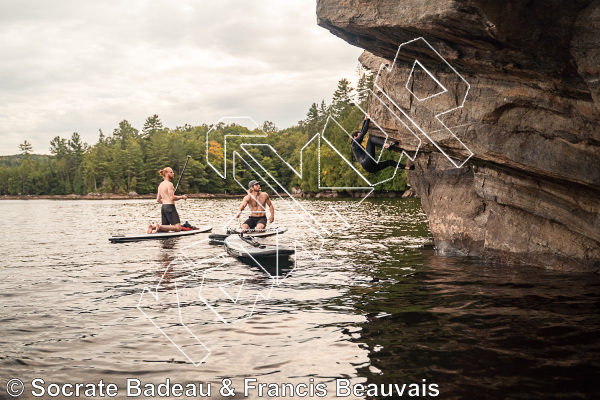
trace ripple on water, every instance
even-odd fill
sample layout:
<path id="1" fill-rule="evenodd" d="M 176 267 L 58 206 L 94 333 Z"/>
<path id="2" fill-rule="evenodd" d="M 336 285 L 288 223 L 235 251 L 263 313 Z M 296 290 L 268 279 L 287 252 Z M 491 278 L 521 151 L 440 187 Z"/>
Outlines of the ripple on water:
<path id="1" fill-rule="evenodd" d="M 131 375 L 148 382 L 163 382 L 167 376 L 180 382 L 195 381 L 216 382 L 227 376 L 239 383 L 246 376 L 269 382 L 306 383 L 309 377 L 325 382 L 344 375 L 356 383 L 387 383 L 436 382 L 444 398 L 579 398 L 599 393 L 595 385 L 600 367 L 600 283 L 597 276 L 556 274 L 536 269 L 483 263 L 469 258 L 444 258 L 434 255 L 425 215 L 416 200 L 373 199 L 346 216 L 352 228 L 323 241 L 311 240 L 311 250 L 323 248 L 318 262 L 305 253 L 301 263 L 283 281 L 269 276 L 264 270 L 231 259 L 214 280 L 232 282 L 241 277 L 254 296 L 240 297 L 238 308 L 225 309 L 219 299 L 197 299 L 205 271 L 220 267 L 219 259 L 203 262 L 222 253 L 222 248 L 186 238 L 116 245 L 108 242 L 108 235 L 143 232 L 147 223 L 159 217 L 155 201 L 0 201 L 0 213 L 8 207 L 13 218 L 28 221 L 30 233 L 2 231 L 4 268 L 0 268 L 0 295 L 2 299 L 0 376 L 17 375 L 24 379 L 41 376 L 55 382 L 106 380 L 121 384 Z M 144 287 L 155 288 L 160 281 L 160 301 L 147 308 L 170 333 L 181 335 L 178 308 L 193 333 L 213 352 L 207 362 L 195 368 L 136 308 Z M 195 200 L 179 205 L 180 214 L 192 223 L 222 227 L 228 218 L 205 210 L 222 210 L 224 215 L 233 215 L 239 200 Z M 337 221 L 324 211 L 331 205 L 341 210 L 357 202 L 345 200 L 302 200 L 307 210 L 317 212 L 327 229 L 335 230 Z M 212 300 L 226 316 L 247 311 L 259 292 L 272 291 L 268 301 L 258 297 L 253 318 L 227 325 L 208 307 Z M 307 233 L 276 199 L 277 224 L 291 227 L 282 238 L 284 242 Z M 202 356 L 205 349 L 189 337 L 179 336 L 191 354 Z M 206 285 L 203 291 L 225 297 L 216 285 L 212 293 Z M 181 259 L 191 263 L 195 276 Z"/>

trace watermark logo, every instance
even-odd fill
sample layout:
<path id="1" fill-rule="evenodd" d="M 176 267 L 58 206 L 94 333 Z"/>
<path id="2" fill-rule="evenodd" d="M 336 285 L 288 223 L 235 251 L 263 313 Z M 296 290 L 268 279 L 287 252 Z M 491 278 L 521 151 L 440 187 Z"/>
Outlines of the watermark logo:
<path id="1" fill-rule="evenodd" d="M 301 228 L 285 236 L 275 228 L 271 239 L 276 262 L 272 266 L 256 256 L 243 240 L 233 235 L 225 240 L 225 248 L 207 257 L 208 240 L 203 240 L 181 249 L 180 257 L 169 264 L 156 287 L 145 288 L 138 303 L 138 310 L 196 367 L 211 355 L 210 344 L 193 334 L 193 326 L 219 323 L 230 326 L 254 316 L 258 306 L 271 298 L 274 291 L 305 261 L 314 265 L 322 257 L 324 240 L 351 227 L 344 215 L 360 205 L 377 186 L 395 177 L 402 157 L 415 161 L 424 140 L 428 140 L 459 169 L 474 155 L 453 131 L 458 125 L 450 123 L 464 105 L 471 85 L 422 37 L 400 45 L 392 64 L 381 66 L 374 80 L 374 89 L 362 94 L 381 111 L 380 121 L 372 119 L 373 129 L 379 131 L 388 143 L 391 137 L 400 138 L 407 150 L 402 150 L 391 177 L 377 182 L 370 181 L 346 156 L 339 143 L 350 143 L 351 133 L 333 115 L 329 116 L 322 131 L 314 133 L 298 151 L 296 163 L 285 159 L 265 140 L 269 135 L 250 117 L 222 117 L 206 134 L 206 162 L 221 179 L 233 178 L 244 191 L 250 178 L 260 181 L 270 195 L 279 200 L 278 207 L 293 216 Z M 318 189 L 362 190 L 366 192 L 360 202 L 337 208 L 331 206 L 325 211 L 329 218 L 325 219 L 296 199 L 276 177 L 255 155 L 258 148 L 275 159 L 301 180 L 307 177 L 304 155 L 310 146 L 318 146 Z M 329 146 L 345 165 L 359 176 L 364 185 L 353 187 L 335 187 L 322 183 L 321 146 Z M 261 278 L 257 278 L 255 271 L 240 266 L 230 254 L 244 259 L 261 271 Z M 221 228 L 224 232 L 233 227 L 238 216 L 232 215 Z M 284 251 L 292 254 L 290 262 L 279 262 Z M 381 162 L 381 150 L 379 155 L 367 154 L 375 164 Z M 406 82 L 401 88 L 389 86 L 390 80 Z M 361 115 L 367 114 L 356 101 L 352 106 Z M 225 130 L 238 125 L 250 128 Z M 235 146 L 231 145 L 231 137 L 237 137 Z M 401 107 L 408 102 L 411 106 L 410 110 Z M 452 155 L 443 149 L 454 148 Z"/>
<path id="2" fill-rule="evenodd" d="M 454 132 L 460 125 L 454 125 L 453 121 L 460 117 L 460 110 L 463 108 L 471 86 L 445 58 L 424 39 L 420 37 L 401 44 L 391 65 L 381 64 L 373 85 L 391 104 L 392 112 L 428 140 L 457 168 L 462 167 L 474 154 L 458 137 Z M 397 87 L 390 87 L 388 82 L 405 82 L 401 90 Z M 454 149 L 453 155 L 446 152 L 446 148 Z M 400 105 L 410 104 L 410 111 Z M 412 64 L 409 72 L 404 66 Z"/>

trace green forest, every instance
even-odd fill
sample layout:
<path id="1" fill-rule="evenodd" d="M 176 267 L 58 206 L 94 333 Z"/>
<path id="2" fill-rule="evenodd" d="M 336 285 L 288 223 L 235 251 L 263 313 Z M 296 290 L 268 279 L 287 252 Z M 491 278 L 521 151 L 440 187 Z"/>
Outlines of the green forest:
<path id="1" fill-rule="evenodd" d="M 19 155 L 0 157 L 0 195 L 55 195 L 101 193 L 153 193 L 162 179 L 157 171 L 167 166 L 172 167 L 178 179 L 187 157 L 191 156 L 177 193 L 240 193 L 244 191 L 231 176 L 233 162 L 231 155 L 235 150 L 246 162 L 238 159 L 236 163 L 236 177 L 241 183 L 257 177 L 256 170 L 263 176 L 265 170 L 287 190 L 295 188 L 310 192 L 319 192 L 319 166 L 322 187 L 338 188 L 367 186 L 362 178 L 339 157 L 332 147 L 315 139 L 302 152 L 302 178 L 288 167 L 300 171 L 301 150 L 317 134 L 325 130 L 327 139 L 349 160 L 353 159 L 348 135 L 339 128 L 332 118 L 349 132 L 360 128 L 364 115 L 356 104 L 366 110 L 368 88 L 373 87 L 369 73 L 361 73 L 356 88 L 352 87 L 347 79 L 340 80 L 329 105 L 323 101 L 311 105 L 305 119 L 286 129 L 279 129 L 268 120 L 254 130 L 233 123 L 195 126 L 187 125 L 173 129 L 164 127 L 158 115 L 148 116 L 141 131 L 123 119 L 109 136 L 100 131 L 97 143 L 90 145 L 84 143 L 77 131 L 68 138 L 56 137 L 50 141 L 50 155 L 36 155 L 27 139 L 19 147 Z M 376 186 L 374 190 L 397 191 L 406 189 L 406 172 L 399 170 L 395 178 Z M 394 168 L 388 168 L 375 174 L 365 173 L 355 161 L 354 166 L 372 183 L 380 182 L 393 176 Z M 207 158 L 216 170 L 223 174 L 223 151 L 227 134 L 227 179 L 223 179 L 207 162 Z M 399 154 L 384 151 L 381 159 L 398 159 Z M 241 148 L 244 143 L 264 144 L 244 147 L 251 157 Z M 264 131 L 268 137 L 246 137 L 253 134 L 264 136 Z"/>

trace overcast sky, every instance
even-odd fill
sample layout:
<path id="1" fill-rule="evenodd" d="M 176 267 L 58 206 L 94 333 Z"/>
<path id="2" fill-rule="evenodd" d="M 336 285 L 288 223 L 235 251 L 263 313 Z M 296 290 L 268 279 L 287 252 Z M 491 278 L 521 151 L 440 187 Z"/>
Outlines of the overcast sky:
<path id="1" fill-rule="evenodd" d="M 316 0 L 122 0 L 1 0 L 0 6 L 0 155 L 18 153 L 18 145 L 25 140 L 31 141 L 35 153 L 48 153 L 49 141 L 56 136 L 67 138 L 77 131 L 90 145 L 97 141 L 99 128 L 109 135 L 124 118 L 140 131 L 147 116 L 158 114 L 166 127 L 212 123 L 224 116 L 250 116 L 258 122 L 269 120 L 281 128 L 289 126 L 304 118 L 311 103 L 324 99 L 328 104 L 339 79 L 353 77 L 361 51 L 316 25 Z"/>

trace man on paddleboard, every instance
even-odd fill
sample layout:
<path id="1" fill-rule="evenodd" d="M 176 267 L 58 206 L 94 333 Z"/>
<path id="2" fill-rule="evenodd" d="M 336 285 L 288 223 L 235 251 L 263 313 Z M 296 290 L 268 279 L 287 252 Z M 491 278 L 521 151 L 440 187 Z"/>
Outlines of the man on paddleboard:
<path id="1" fill-rule="evenodd" d="M 174 177 L 174 173 L 171 167 L 167 167 L 159 171 L 159 174 L 164 178 L 163 182 L 159 185 L 157 193 L 157 202 L 162 204 L 161 211 L 161 224 L 149 225 L 147 233 L 167 232 L 172 231 L 178 232 L 181 231 L 181 224 L 174 202 L 182 199 L 186 200 L 188 196 L 184 195 L 180 196 L 175 195 L 174 187 L 171 181 Z"/>
<path id="2" fill-rule="evenodd" d="M 248 185 L 249 189 L 249 193 L 244 198 L 237 213 L 236 218 L 239 218 L 244 208 L 248 205 L 251 211 L 250 217 L 246 220 L 242 226 L 242 232 L 252 231 L 254 232 L 264 230 L 267 224 L 266 211 L 265 205 L 268 205 L 270 213 L 269 220 L 271 224 L 274 220 L 274 209 L 268 194 L 261 191 L 260 183 L 255 180 L 251 180 Z"/>

